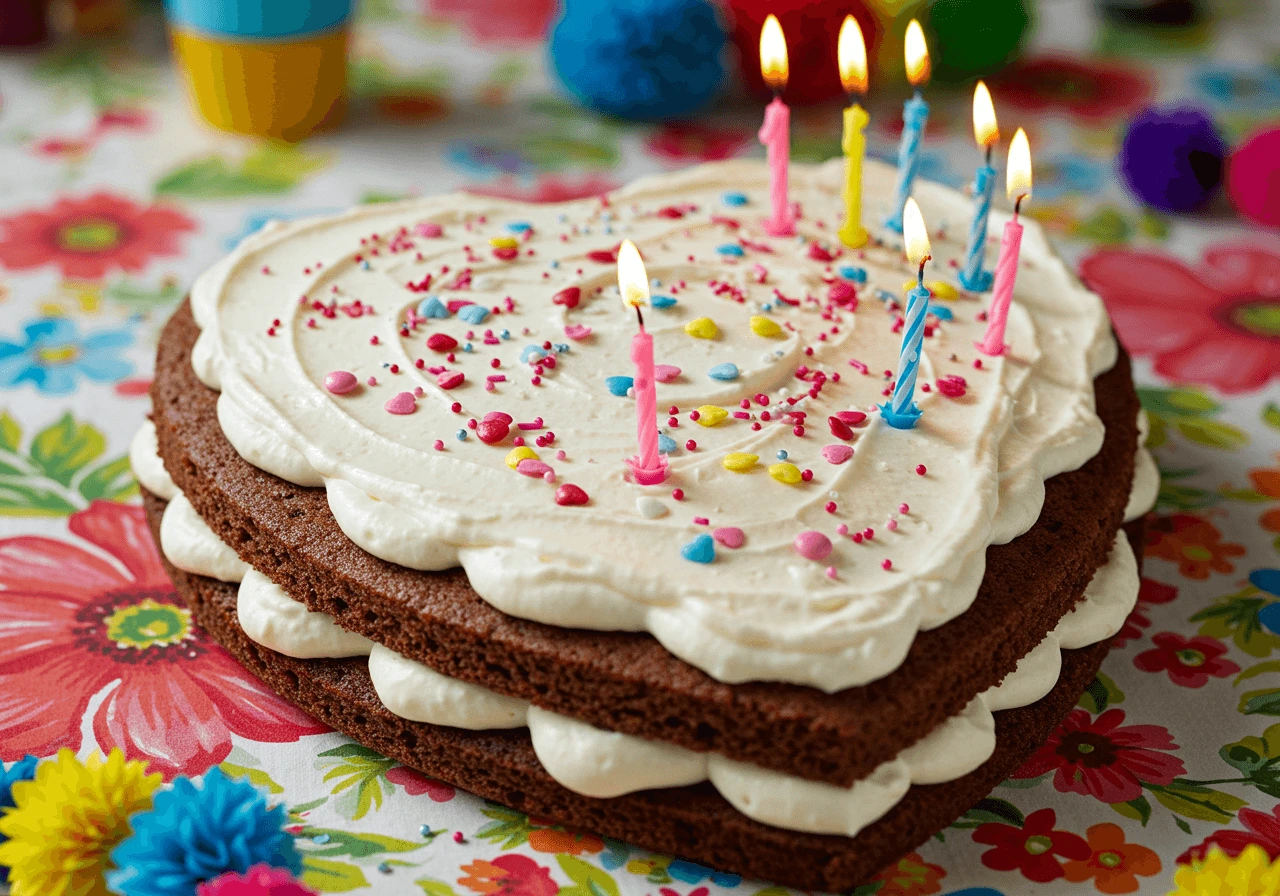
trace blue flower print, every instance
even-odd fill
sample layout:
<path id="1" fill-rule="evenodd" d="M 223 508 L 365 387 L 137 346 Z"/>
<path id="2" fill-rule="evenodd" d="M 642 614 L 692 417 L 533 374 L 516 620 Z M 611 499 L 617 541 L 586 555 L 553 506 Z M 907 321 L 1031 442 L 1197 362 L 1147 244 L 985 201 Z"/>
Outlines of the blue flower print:
<path id="1" fill-rule="evenodd" d="M 24 326 L 22 335 L 16 342 L 0 337 L 0 389 L 14 389 L 29 381 L 39 392 L 51 395 L 65 395 L 75 390 L 81 377 L 94 382 L 109 383 L 116 382 L 132 374 L 134 366 L 123 354 L 135 342 L 132 325 L 109 329 L 103 329 L 82 335 L 74 322 L 66 318 L 44 317 L 35 319 Z"/>
<path id="2" fill-rule="evenodd" d="M 1239 111 L 1271 111 L 1280 105 L 1280 70 L 1266 66 L 1249 66 L 1212 63 L 1201 68 L 1190 77 L 1194 89 L 1212 102 Z"/>
<path id="3" fill-rule="evenodd" d="M 1071 194 L 1090 195 L 1102 192 L 1112 180 L 1112 169 L 1108 163 L 1081 154 L 1059 154 L 1047 156 L 1036 162 L 1035 179 L 1035 198 L 1040 201 L 1053 201 Z"/>

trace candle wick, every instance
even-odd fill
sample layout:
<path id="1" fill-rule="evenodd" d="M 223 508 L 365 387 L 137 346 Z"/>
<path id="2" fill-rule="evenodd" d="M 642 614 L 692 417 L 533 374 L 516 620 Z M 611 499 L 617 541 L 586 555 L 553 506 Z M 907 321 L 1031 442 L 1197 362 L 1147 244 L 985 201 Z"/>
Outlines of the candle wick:
<path id="1" fill-rule="evenodd" d="M 644 320 L 642 314 L 641 307 L 636 304 L 635 309 L 640 330 L 644 332 Z"/>
<path id="2" fill-rule="evenodd" d="M 1015 222 L 1020 213 L 1020 209 L 1021 203 L 1025 197 L 1026 194 L 1020 194 L 1015 201 L 1014 214 L 1014 218 Z"/>
<path id="3" fill-rule="evenodd" d="M 993 151 L 993 143 L 988 143 L 986 147 L 985 156 L 985 163 L 987 167 L 991 166 Z"/>
<path id="4" fill-rule="evenodd" d="M 923 278 L 926 262 L 931 261 L 931 256 L 926 256 L 921 261 L 919 265 L 918 276 L 918 286 L 924 289 Z"/>

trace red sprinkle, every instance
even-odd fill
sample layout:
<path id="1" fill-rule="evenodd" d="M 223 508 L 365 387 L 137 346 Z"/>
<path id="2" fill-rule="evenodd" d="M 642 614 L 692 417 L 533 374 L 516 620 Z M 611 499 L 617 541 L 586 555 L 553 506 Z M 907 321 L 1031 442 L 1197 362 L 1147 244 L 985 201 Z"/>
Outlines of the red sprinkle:
<path id="1" fill-rule="evenodd" d="M 457 347 L 458 343 L 456 339 L 444 333 L 433 333 L 426 342 L 427 347 L 434 351 L 441 353 L 445 353 L 451 351 Z"/>
<path id="2" fill-rule="evenodd" d="M 837 509 L 837 505 L 834 501 L 830 501 L 825 504 L 825 508 L 826 512 L 831 513 L 835 513 Z"/>
<path id="3" fill-rule="evenodd" d="M 447 390 L 453 389 L 462 384 L 465 380 L 465 376 L 461 371 L 443 372 L 437 376 L 437 385 L 441 388 Z"/>
<path id="4" fill-rule="evenodd" d="M 564 483 L 558 487 L 555 493 L 555 502 L 561 506 L 574 506 L 585 505 L 589 500 L 588 494 L 579 486 L 569 483 Z"/>
<path id="5" fill-rule="evenodd" d="M 812 470 L 808 469 L 804 469 L 801 473 L 801 477 L 803 481 L 808 482 L 812 480 L 813 476 Z"/>
<path id="6" fill-rule="evenodd" d="M 686 450 L 692 451 L 696 449 L 697 445 L 696 441 L 692 439 L 686 440 L 685 446 Z"/>
<path id="7" fill-rule="evenodd" d="M 892 568 L 892 561 L 886 558 L 882 561 L 881 565 L 883 569 L 887 571 Z"/>
<path id="8" fill-rule="evenodd" d="M 927 470 L 926 466 L 922 464 L 916 466 L 915 471 L 918 475 L 923 476 L 926 474 Z"/>
<path id="9" fill-rule="evenodd" d="M 570 286 L 554 294 L 552 298 L 553 304 L 559 305 L 569 308 L 574 308 L 579 304 L 581 295 L 581 289 L 576 286 Z"/>
<path id="10" fill-rule="evenodd" d="M 674 500 L 681 501 L 684 499 L 684 494 L 683 490 L 679 488 L 675 488 L 672 492 L 672 497 Z"/>

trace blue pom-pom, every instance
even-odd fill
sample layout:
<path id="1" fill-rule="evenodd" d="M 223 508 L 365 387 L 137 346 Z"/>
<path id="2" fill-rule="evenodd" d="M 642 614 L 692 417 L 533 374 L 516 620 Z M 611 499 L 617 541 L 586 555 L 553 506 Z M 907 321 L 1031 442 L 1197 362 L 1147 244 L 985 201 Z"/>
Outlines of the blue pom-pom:
<path id="1" fill-rule="evenodd" d="M 549 47 L 551 66 L 567 90 L 582 104 L 594 110 L 630 119 L 664 119 L 690 115 L 710 101 L 722 84 L 724 73 L 722 58 L 728 36 L 712 4 L 706 0 L 614 0 L 606 5 L 596 0 L 565 0 L 563 11 L 552 32 Z"/>
<path id="2" fill-rule="evenodd" d="M 1177 107 L 1166 109 L 1151 108 L 1140 113 L 1131 124 L 1125 136 L 1119 158 L 1121 173 L 1130 188 L 1140 201 L 1158 210 L 1169 212 L 1187 212 L 1200 208 L 1210 200 L 1221 186 L 1226 148 L 1223 137 L 1208 114 L 1194 107 Z"/>
<path id="3" fill-rule="evenodd" d="M 187 778 L 176 779 L 171 790 L 156 793 L 152 809 L 131 818 L 133 833 L 112 851 L 111 858 L 118 870 L 108 874 L 111 891 L 127 896 L 169 896 L 176 893 L 194 893 L 198 884 L 231 870 L 242 874 L 260 862 L 286 869 L 295 875 L 301 874 L 301 860 L 291 836 L 283 829 L 288 817 L 283 804 L 269 809 L 263 795 L 248 781 L 228 779 L 216 766 L 204 775 L 199 785 Z"/>
<path id="4" fill-rule="evenodd" d="M 16 805 L 12 795 L 12 786 L 19 781 L 26 781 L 34 779 L 38 761 L 37 757 L 28 754 L 22 759 L 7 766 L 0 761 L 0 815 L 4 814 L 5 809 L 12 808 Z M 6 866 L 0 865 L 0 885 L 8 882 L 8 870 Z M 4 834 L 0 834 L 0 844 L 8 839 Z"/>

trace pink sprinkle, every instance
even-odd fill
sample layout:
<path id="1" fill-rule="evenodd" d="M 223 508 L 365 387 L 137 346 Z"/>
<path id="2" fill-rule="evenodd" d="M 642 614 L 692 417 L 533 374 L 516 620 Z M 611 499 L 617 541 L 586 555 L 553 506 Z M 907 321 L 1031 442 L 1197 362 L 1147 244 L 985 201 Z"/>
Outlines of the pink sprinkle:
<path id="1" fill-rule="evenodd" d="M 696 440 L 690 439 L 686 441 L 685 446 L 686 450 L 693 451 L 697 449 L 697 445 Z"/>
<path id="2" fill-rule="evenodd" d="M 378 336 L 374 334 L 369 341 L 371 345 L 378 345 L 380 340 Z"/>
<path id="3" fill-rule="evenodd" d="M 562 449 L 557 451 L 555 456 L 557 460 L 561 461 L 565 461 L 567 458 L 567 453 Z"/>
<path id="4" fill-rule="evenodd" d="M 455 402 L 451 404 L 450 409 L 454 414 L 462 412 L 462 406 L 460 402 Z"/>
<path id="5" fill-rule="evenodd" d="M 367 377 L 366 384 L 371 387 L 378 385 L 377 384 L 377 379 L 373 376 Z"/>
<path id="6" fill-rule="evenodd" d="M 824 559 L 832 552 L 833 546 L 829 538 L 822 533 L 815 530 L 807 530 L 798 534 L 793 541 L 793 546 L 796 552 L 807 559 L 818 561 Z"/>
<path id="7" fill-rule="evenodd" d="M 549 484 L 553 484 L 556 480 L 556 474 L 553 470 L 549 470 L 544 472 L 542 476 L 543 481 L 547 482 Z"/>
<path id="8" fill-rule="evenodd" d="M 860 544 L 864 541 L 863 536 L 861 532 L 854 532 L 851 537 L 854 542 Z"/>
<path id="9" fill-rule="evenodd" d="M 659 364 L 654 367 L 654 377 L 657 382 L 664 383 L 668 383 L 673 381 L 681 375 L 682 369 L 673 365 Z"/>
<path id="10" fill-rule="evenodd" d="M 561 506 L 578 506 L 586 504 L 589 500 L 588 494 L 578 486 L 570 483 L 566 483 L 559 486 L 555 494 L 555 502 Z"/>
<path id="11" fill-rule="evenodd" d="M 833 580 L 837 578 L 837 572 L 836 568 L 832 566 L 828 566 L 825 570 L 825 575 L 829 578 Z"/>
<path id="12" fill-rule="evenodd" d="M 838 535 L 843 536 L 848 535 L 849 530 L 846 524 L 841 523 L 837 525 L 836 530 Z"/>
<path id="13" fill-rule="evenodd" d="M 848 445 L 836 444 L 831 444 L 822 447 L 822 454 L 825 460 L 832 464 L 837 465 L 844 463 L 850 459 L 854 454 L 854 449 Z"/>
<path id="14" fill-rule="evenodd" d="M 517 424 L 519 429 L 526 431 L 531 431 L 541 429 L 544 424 L 543 418 L 539 416 L 532 422 L 524 422 Z"/>
<path id="15" fill-rule="evenodd" d="M 915 471 L 918 475 L 923 476 L 926 474 L 927 470 L 926 466 L 922 464 L 916 466 Z"/>
<path id="16" fill-rule="evenodd" d="M 435 451 L 443 451 L 445 447 L 443 440 L 436 439 L 433 445 Z"/>
<path id="17" fill-rule="evenodd" d="M 456 843 L 462 843 L 464 839 L 463 835 L 461 831 L 455 831 L 453 835 L 453 841 Z"/>
<path id="18" fill-rule="evenodd" d="M 324 382 L 325 388 L 333 394 L 340 395 L 347 394 L 357 387 L 358 381 L 355 375 L 345 370 L 329 372 L 325 377 Z"/>
<path id="19" fill-rule="evenodd" d="M 886 524 L 886 528 L 890 531 L 896 531 L 898 527 L 898 521 L 894 519 L 889 519 Z"/>
<path id="20" fill-rule="evenodd" d="M 803 481 L 808 482 L 812 480 L 813 476 L 812 470 L 808 469 L 803 469 L 801 472 L 801 477 Z"/>
<path id="21" fill-rule="evenodd" d="M 433 333 L 426 341 L 427 348 L 440 353 L 446 353 L 451 351 L 457 347 L 458 343 L 456 339 L 444 333 Z"/>
<path id="22" fill-rule="evenodd" d="M 866 540 L 872 540 L 874 537 L 874 529 L 868 527 L 863 530 L 863 535 Z"/>
<path id="23" fill-rule="evenodd" d="M 412 392 L 399 392 L 384 404 L 384 409 L 391 414 L 402 415 L 412 414 L 416 407 L 416 403 Z"/>
<path id="24" fill-rule="evenodd" d="M 882 561 L 881 565 L 883 569 L 887 571 L 892 568 L 892 561 L 886 558 Z"/>
<path id="25" fill-rule="evenodd" d="M 542 478 L 546 473 L 550 472 L 554 474 L 554 470 L 549 465 L 542 461 L 531 458 L 525 458 L 518 464 L 516 469 L 520 474 L 534 478 Z"/>
<path id="26" fill-rule="evenodd" d="M 693 523 L 697 525 L 709 525 L 709 518 L 697 516 L 693 518 Z"/>
<path id="27" fill-rule="evenodd" d="M 721 527 L 713 530 L 712 535 L 717 542 L 730 549 L 736 549 L 742 546 L 745 541 L 745 533 L 740 528 L 734 527 Z"/>
<path id="28" fill-rule="evenodd" d="M 910 512 L 909 504 L 905 503 L 899 504 L 898 510 L 900 514 L 906 514 Z"/>
<path id="29" fill-rule="evenodd" d="M 413 390 L 414 398 L 421 398 L 425 394 L 424 389 L 420 386 L 416 386 Z"/>
<path id="30" fill-rule="evenodd" d="M 685 494 L 682 489 L 678 488 L 674 488 L 672 492 L 672 498 L 677 501 L 680 501 L 684 499 Z"/>
<path id="31" fill-rule="evenodd" d="M 805 430 L 802 425 L 798 425 L 794 427 L 792 431 L 794 436 L 800 437 L 804 437 Z"/>
<path id="32" fill-rule="evenodd" d="M 564 332 L 567 337 L 576 341 L 581 341 L 591 336 L 592 330 L 589 326 L 578 324 L 564 326 Z"/>
<path id="33" fill-rule="evenodd" d="M 837 505 L 835 501 L 830 501 L 825 504 L 824 510 L 829 513 L 835 513 L 837 509 Z"/>
<path id="34" fill-rule="evenodd" d="M 453 371 L 451 372 L 443 372 L 437 376 L 437 383 L 440 388 L 447 390 L 455 388 L 463 383 L 465 379 L 465 375 L 459 371 Z"/>

